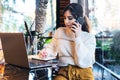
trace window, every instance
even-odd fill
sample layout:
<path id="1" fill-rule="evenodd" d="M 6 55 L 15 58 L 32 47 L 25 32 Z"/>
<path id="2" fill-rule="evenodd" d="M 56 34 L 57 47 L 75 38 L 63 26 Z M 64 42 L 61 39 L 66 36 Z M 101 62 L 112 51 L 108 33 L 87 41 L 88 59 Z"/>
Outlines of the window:
<path id="1" fill-rule="evenodd" d="M 89 9 L 90 13 L 89 14 L 89 18 L 91 19 L 93 27 L 93 32 L 96 36 L 97 40 L 97 47 L 100 47 L 98 48 L 102 50 L 98 50 L 99 52 L 102 51 L 101 55 L 98 56 L 99 58 L 102 57 L 101 60 L 102 58 L 102 63 L 114 72 L 118 74 L 119 76 L 120 72 L 119 70 L 117 70 L 120 66 L 120 37 L 119 39 L 120 35 L 120 8 L 119 10 L 120 4 L 119 6 L 120 0 L 114 0 L 116 1 L 110 0 L 89 0 Z M 99 54 L 98 52 L 97 54 Z M 108 63 L 110 64 L 107 64 Z"/>
<path id="2" fill-rule="evenodd" d="M 0 15 L 1 13 L 0 21 L 1 19 L 0 24 L 0 31 L 3 32 L 26 32 L 24 24 L 24 20 L 26 21 L 28 26 L 31 30 L 35 30 L 35 10 L 36 5 L 35 2 L 36 4 L 35 0 L 1 0 L 1 11 Z M 56 28 L 56 0 L 48 0 L 47 9 L 47 15 L 46 13 L 47 20 L 45 26 L 45 31 L 48 31 L 54 28 L 55 26 Z"/>

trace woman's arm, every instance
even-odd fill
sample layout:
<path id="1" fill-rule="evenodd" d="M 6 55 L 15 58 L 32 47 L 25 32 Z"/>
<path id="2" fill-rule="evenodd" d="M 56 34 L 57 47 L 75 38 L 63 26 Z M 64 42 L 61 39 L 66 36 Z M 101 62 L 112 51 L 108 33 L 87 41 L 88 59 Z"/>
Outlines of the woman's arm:
<path id="1" fill-rule="evenodd" d="M 87 38 L 84 42 L 83 39 L 81 36 L 76 38 L 75 41 L 75 51 L 74 55 L 75 63 L 79 66 L 85 68 L 90 66 L 94 63 L 93 59 L 94 61 L 95 55 L 96 41 L 95 36 L 91 35 L 89 35 L 88 40 Z M 84 37 L 86 37 L 85 35 Z"/>

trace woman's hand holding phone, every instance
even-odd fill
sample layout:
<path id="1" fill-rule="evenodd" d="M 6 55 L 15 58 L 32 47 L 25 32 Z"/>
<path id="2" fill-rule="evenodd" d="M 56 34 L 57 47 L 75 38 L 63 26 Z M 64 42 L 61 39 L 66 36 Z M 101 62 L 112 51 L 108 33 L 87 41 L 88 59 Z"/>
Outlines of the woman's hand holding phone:
<path id="1" fill-rule="evenodd" d="M 72 24 L 71 29 L 75 34 L 75 37 L 78 37 L 80 34 L 81 29 L 82 25 L 76 22 L 73 22 L 73 26 Z"/>

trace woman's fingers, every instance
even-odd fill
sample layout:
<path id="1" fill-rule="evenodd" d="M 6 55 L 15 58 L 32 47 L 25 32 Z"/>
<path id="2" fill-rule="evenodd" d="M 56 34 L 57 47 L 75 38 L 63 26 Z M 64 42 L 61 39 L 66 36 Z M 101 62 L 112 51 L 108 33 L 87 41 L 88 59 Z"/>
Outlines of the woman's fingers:
<path id="1" fill-rule="evenodd" d="M 47 57 L 47 53 L 46 49 L 43 49 L 43 50 L 39 52 L 38 56 L 41 58 L 46 58 Z"/>

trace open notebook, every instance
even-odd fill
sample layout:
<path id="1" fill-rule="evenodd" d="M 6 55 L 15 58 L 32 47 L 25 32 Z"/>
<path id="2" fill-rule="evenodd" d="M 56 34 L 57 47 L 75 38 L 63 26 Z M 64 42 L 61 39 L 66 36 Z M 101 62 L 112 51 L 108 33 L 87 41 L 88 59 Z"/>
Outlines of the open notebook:
<path id="1" fill-rule="evenodd" d="M 47 67 L 52 65 L 50 63 L 46 61 L 36 60 L 35 59 L 40 59 L 36 56 L 33 56 L 34 59 L 32 59 L 32 55 L 31 58 L 28 58 L 26 47 L 26 43 L 25 41 L 24 34 L 22 33 L 0 33 L 0 37 L 2 42 L 3 53 L 4 53 L 5 60 L 7 63 L 22 67 L 28 68 L 30 69 L 34 68 Z M 47 58 L 46 60 L 48 60 Z"/>
<path id="2" fill-rule="evenodd" d="M 51 57 L 41 58 L 37 55 L 29 55 L 28 58 L 31 59 L 36 60 L 47 61 L 56 59 L 56 57 Z"/>

